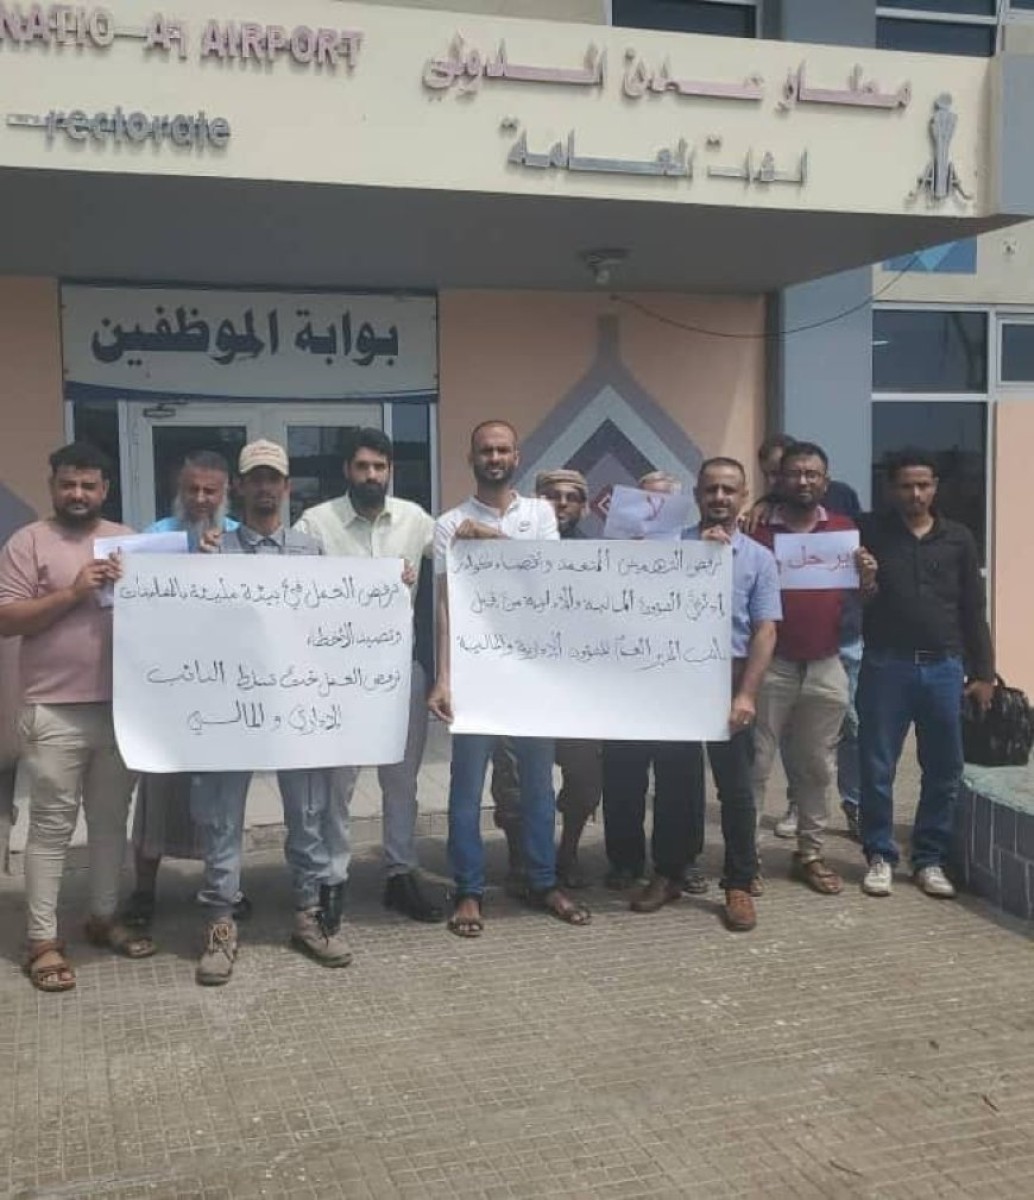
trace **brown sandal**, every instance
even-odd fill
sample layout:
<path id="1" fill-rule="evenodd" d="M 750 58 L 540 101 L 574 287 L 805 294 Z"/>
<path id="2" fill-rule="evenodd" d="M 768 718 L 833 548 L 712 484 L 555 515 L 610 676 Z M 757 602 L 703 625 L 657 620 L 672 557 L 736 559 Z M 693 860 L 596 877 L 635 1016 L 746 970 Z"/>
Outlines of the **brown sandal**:
<path id="1" fill-rule="evenodd" d="M 150 957 L 156 953 L 156 947 L 150 936 L 145 932 L 133 929 L 113 918 L 109 920 L 90 916 L 84 927 L 85 937 L 92 945 L 110 950 L 131 959 L 140 959 Z"/>
<path id="2" fill-rule="evenodd" d="M 839 875 L 833 870 L 820 858 L 803 860 L 795 856 L 794 863 L 794 870 L 798 877 L 815 891 L 821 894 L 830 895 L 836 895 L 842 893 L 843 883 Z"/>
<path id="3" fill-rule="evenodd" d="M 56 939 L 28 942 L 27 958 L 23 966 L 23 971 L 36 989 L 42 992 L 53 993 L 68 991 L 74 989 L 76 985 L 75 973 L 64 955 L 64 942 Z"/>
<path id="4" fill-rule="evenodd" d="M 567 924 L 577 926 L 585 926 L 591 922 L 591 913 L 586 906 L 570 899 L 558 885 L 542 890 L 528 888 L 525 898 L 527 904 L 538 911 L 542 911 Z"/>

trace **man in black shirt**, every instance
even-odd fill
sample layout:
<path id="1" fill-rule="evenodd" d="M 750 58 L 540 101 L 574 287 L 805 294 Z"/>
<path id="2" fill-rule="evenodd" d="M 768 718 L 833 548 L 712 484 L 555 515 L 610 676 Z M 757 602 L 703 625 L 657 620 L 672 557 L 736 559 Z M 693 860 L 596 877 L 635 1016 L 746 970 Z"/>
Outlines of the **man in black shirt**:
<path id="1" fill-rule="evenodd" d="M 985 710 L 991 702 L 995 678 L 994 653 L 986 616 L 984 587 L 974 538 L 962 524 L 939 517 L 933 510 L 938 484 L 935 462 L 922 451 L 902 451 L 888 461 L 886 475 L 892 510 L 888 515 L 869 515 L 860 520 L 862 546 L 876 561 L 877 573 L 864 612 L 864 649 L 858 695 L 861 761 L 861 820 L 863 847 L 869 866 L 862 886 L 867 895 L 889 896 L 898 852 L 893 837 L 893 780 L 908 728 L 914 722 L 921 770 L 921 791 L 912 834 L 911 863 L 917 885 L 930 896 L 952 899 L 956 891 L 943 872 L 953 832 L 953 813 L 963 766 L 960 713 L 964 690 Z"/>

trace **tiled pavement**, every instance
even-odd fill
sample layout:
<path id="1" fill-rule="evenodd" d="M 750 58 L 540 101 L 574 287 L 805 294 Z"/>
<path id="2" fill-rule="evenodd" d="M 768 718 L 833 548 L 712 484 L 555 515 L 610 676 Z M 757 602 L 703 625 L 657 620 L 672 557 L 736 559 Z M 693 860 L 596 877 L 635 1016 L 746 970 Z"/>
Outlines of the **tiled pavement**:
<path id="1" fill-rule="evenodd" d="M 172 863 L 164 884 L 159 956 L 139 964 L 114 959 L 84 946 L 75 926 L 85 898 L 81 872 L 66 886 L 66 921 L 79 974 L 79 989 L 65 997 L 37 996 L 18 972 L 21 880 L 0 882 L 0 1194 L 12 1197 L 315 1197 L 510 1198 L 523 1197 L 1031 1197 L 1034 1191 L 1034 962 L 1026 932 L 974 903 L 931 902 L 902 880 L 889 901 L 863 898 L 857 849 L 839 834 L 831 839 L 831 858 L 851 882 L 841 898 L 821 898 L 786 880 L 787 845 L 767 842 L 768 889 L 754 935 L 731 936 L 720 926 L 712 897 L 677 904 L 651 917 L 632 914 L 610 892 L 590 891 L 596 919 L 588 929 L 570 929 L 492 893 L 485 937 L 470 943 L 387 916 L 379 906 L 379 868 L 372 848 L 359 856 L 350 902 L 356 963 L 345 971 L 325 971 L 286 949 L 288 891 L 282 866 L 271 849 L 250 856 L 246 883 L 258 905 L 229 987 L 203 991 L 192 982 L 199 921 L 190 899 L 197 868 Z M 444 871 L 443 843 L 430 838 L 422 849 L 430 870 Z M 719 836 L 712 825 L 706 865 L 717 874 Z M 603 869 L 597 830 L 587 860 L 597 877 Z M 492 839 L 495 878 L 504 867 L 501 843 Z"/>

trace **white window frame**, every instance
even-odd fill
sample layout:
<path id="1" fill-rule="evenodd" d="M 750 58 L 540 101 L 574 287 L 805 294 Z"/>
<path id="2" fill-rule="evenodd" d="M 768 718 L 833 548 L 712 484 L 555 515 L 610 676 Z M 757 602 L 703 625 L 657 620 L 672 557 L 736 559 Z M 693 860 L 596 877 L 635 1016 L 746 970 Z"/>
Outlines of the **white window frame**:
<path id="1" fill-rule="evenodd" d="M 1013 0 L 1004 0 L 1006 7 L 1004 19 L 1010 21 L 1021 23 L 1034 23 L 1034 8 L 1027 8 L 1021 9 L 1017 7 L 1013 7 Z"/>
<path id="2" fill-rule="evenodd" d="M 763 19 L 763 8 L 764 0 L 703 0 L 703 2 L 716 5 L 723 5 L 730 7 L 754 9 L 755 13 L 755 39 L 762 37 Z M 613 0 L 603 0 L 605 21 L 607 25 L 613 26 Z"/>

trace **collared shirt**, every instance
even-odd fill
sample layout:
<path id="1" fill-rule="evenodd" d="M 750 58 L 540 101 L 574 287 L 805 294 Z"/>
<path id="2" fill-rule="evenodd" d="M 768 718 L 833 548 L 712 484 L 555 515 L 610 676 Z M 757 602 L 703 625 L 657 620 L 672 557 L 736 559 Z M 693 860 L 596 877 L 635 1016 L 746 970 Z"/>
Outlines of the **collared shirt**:
<path id="1" fill-rule="evenodd" d="M 180 519 L 174 516 L 169 516 L 153 522 L 144 532 L 151 533 L 165 533 L 186 532 L 188 536 L 188 546 L 192 552 L 198 548 L 198 540 L 196 534 Z M 235 531 L 239 526 L 239 522 L 227 516 L 223 521 L 222 528 L 223 532 Z"/>
<path id="2" fill-rule="evenodd" d="M 416 503 L 395 497 L 386 497 L 383 510 L 372 521 L 357 512 L 349 496 L 345 495 L 306 510 L 295 524 L 294 529 L 315 539 L 326 554 L 340 556 L 389 558 L 396 557 L 404 559 L 407 565 L 418 573 L 422 558 L 431 556 L 435 529 L 434 519 Z M 413 583 L 411 591 L 415 597 L 417 582 Z"/>
<path id="3" fill-rule="evenodd" d="M 990 682 L 995 680 L 994 652 L 985 608 L 985 592 L 975 541 L 965 525 L 937 516 L 930 531 L 922 539 L 913 534 L 897 514 L 867 514 L 860 522 L 862 543 L 878 561 L 877 592 L 864 608 L 864 636 L 866 649 L 911 655 L 918 650 L 964 657 L 969 676 Z"/>
<path id="4" fill-rule="evenodd" d="M 732 535 L 731 546 L 733 555 L 732 652 L 734 658 L 742 659 L 748 656 L 751 638 L 758 625 L 764 621 L 781 621 L 782 609 L 777 565 L 771 552 L 759 543 L 737 529 Z M 702 540 L 700 524 L 683 531 L 682 540 Z"/>
<path id="5" fill-rule="evenodd" d="M 434 570 L 436 575 L 444 575 L 447 570 L 447 553 L 457 530 L 464 520 L 470 519 L 497 530 L 506 538 L 524 540 L 558 540 L 559 534 L 554 508 L 547 500 L 514 495 L 505 512 L 501 513 L 472 496 L 456 507 L 441 515 L 435 524 L 434 541 Z"/>
<path id="6" fill-rule="evenodd" d="M 243 524 L 220 540 L 218 553 L 237 554 L 266 554 L 308 556 L 324 554 L 322 548 L 316 540 L 306 534 L 282 525 L 272 534 L 264 535 Z"/>
<path id="7" fill-rule="evenodd" d="M 783 618 L 778 631 L 775 657 L 792 662 L 812 662 L 836 656 L 841 644 L 841 632 L 846 592 L 841 589 L 816 590 L 806 589 L 789 589 L 782 594 Z M 773 549 L 775 536 L 781 532 L 793 532 L 787 524 L 782 506 L 776 506 L 767 522 L 758 525 L 752 536 L 769 549 Z M 820 505 L 816 511 L 816 523 L 809 533 L 852 531 L 856 528 L 853 521 Z"/>

